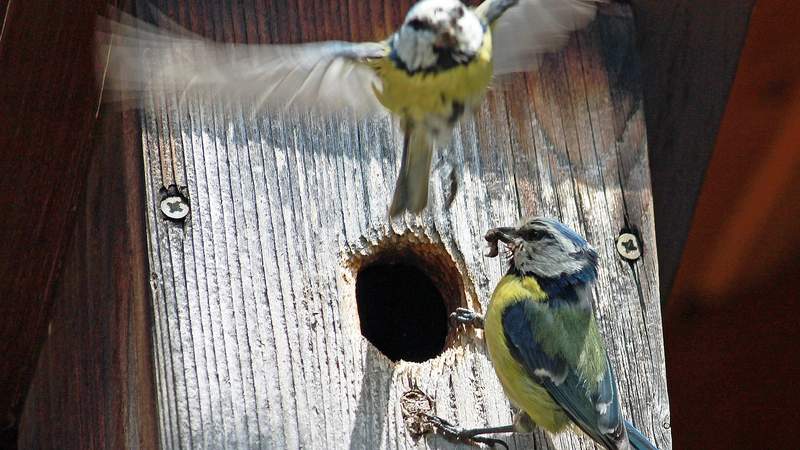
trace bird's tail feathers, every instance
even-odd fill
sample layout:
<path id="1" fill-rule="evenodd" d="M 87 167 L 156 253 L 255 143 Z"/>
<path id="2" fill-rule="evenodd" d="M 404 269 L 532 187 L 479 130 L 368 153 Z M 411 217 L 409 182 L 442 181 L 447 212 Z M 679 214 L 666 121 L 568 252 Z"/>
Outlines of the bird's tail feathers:
<path id="1" fill-rule="evenodd" d="M 427 203 L 429 179 L 433 148 L 432 140 L 423 128 L 408 125 L 404 138 L 402 160 L 389 212 L 390 217 L 394 217 L 407 210 L 413 213 L 417 213 L 424 209 Z"/>
<path id="2" fill-rule="evenodd" d="M 658 450 L 658 448 L 651 443 L 644 435 L 629 422 L 625 420 L 625 425 L 628 436 L 632 449 L 637 450 Z"/>

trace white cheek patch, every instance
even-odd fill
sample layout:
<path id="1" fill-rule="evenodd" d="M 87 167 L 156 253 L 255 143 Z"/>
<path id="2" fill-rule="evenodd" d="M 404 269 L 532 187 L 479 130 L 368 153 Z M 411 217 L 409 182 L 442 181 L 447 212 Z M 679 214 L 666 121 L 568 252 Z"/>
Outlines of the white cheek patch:
<path id="1" fill-rule="evenodd" d="M 459 44 L 459 50 L 464 53 L 473 54 L 477 53 L 480 49 L 483 43 L 484 35 L 484 28 L 479 19 L 472 10 L 466 9 L 464 16 L 458 20 L 459 34 L 458 38 Z"/>
<path id="2" fill-rule="evenodd" d="M 540 242 L 527 242 L 522 244 L 523 246 L 521 250 L 516 253 L 514 260 L 515 266 L 523 271 L 530 272 L 549 278 L 557 278 L 564 274 L 571 274 L 579 272 L 585 268 L 586 263 L 575 258 L 557 245 L 567 245 L 567 248 L 575 248 L 571 242 L 546 245 Z"/>
<path id="3" fill-rule="evenodd" d="M 433 50 L 433 46 L 435 39 L 433 32 L 425 30 L 416 30 L 408 28 L 401 31 L 394 40 L 394 47 L 400 60 L 404 63 L 409 70 L 414 71 L 422 68 L 431 67 L 435 65 L 437 61 L 437 56 Z"/>

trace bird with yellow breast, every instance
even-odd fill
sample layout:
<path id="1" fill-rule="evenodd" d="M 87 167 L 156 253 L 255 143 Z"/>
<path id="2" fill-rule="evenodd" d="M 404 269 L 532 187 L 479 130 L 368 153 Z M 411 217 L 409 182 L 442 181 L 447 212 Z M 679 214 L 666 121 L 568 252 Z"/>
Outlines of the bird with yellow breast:
<path id="1" fill-rule="evenodd" d="M 453 316 L 458 322 L 475 324 L 483 328 L 489 356 L 506 395 L 520 411 L 513 425 L 482 429 L 462 430 L 437 417 L 431 417 L 435 425 L 448 436 L 488 443 L 501 443 L 496 439 L 479 437 L 484 434 L 528 430 L 531 423 L 555 434 L 573 426 L 609 450 L 658 450 L 643 434 L 623 418 L 614 374 L 593 313 L 592 287 L 597 278 L 598 255 L 583 237 L 557 220 L 539 217 L 521 220 L 518 226 L 497 228 L 487 231 L 486 238 L 490 244 L 489 257 L 498 255 L 498 242 L 504 242 L 509 248 L 509 269 L 494 290 L 484 318 L 469 310 L 460 307 Z"/>
<path id="2" fill-rule="evenodd" d="M 428 203 L 428 182 L 434 146 L 446 146 L 458 121 L 480 104 L 494 75 L 522 71 L 535 66 L 536 54 L 557 49 L 567 41 L 570 32 L 588 24 L 595 15 L 597 5 L 606 0 L 486 0 L 475 8 L 467 7 L 458 0 L 421 0 L 410 9 L 399 29 L 384 41 L 358 43 L 335 41 L 290 45 L 253 45 L 216 43 L 183 30 L 164 19 L 159 27 L 123 15 L 120 21 L 104 21 L 103 55 L 109 55 L 106 89 L 128 99 L 135 99 L 148 92 L 172 93 L 182 97 L 190 92 L 200 90 L 226 100 L 255 103 L 256 109 L 296 107 L 324 111 L 336 111 L 347 108 L 362 114 L 389 111 L 399 118 L 404 137 L 401 165 L 388 212 L 393 217 L 407 211 L 419 213 Z"/>

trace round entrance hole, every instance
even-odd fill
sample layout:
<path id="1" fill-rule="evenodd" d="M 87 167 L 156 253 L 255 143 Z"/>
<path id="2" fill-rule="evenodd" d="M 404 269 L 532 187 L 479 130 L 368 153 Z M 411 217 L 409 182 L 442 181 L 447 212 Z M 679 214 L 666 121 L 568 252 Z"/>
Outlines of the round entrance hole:
<path id="1" fill-rule="evenodd" d="M 449 314 L 464 303 L 464 289 L 460 274 L 449 254 L 441 245 L 426 243 L 413 243 L 404 241 L 402 237 L 377 248 L 368 256 L 359 261 L 356 278 L 356 297 L 362 335 L 387 357 L 394 361 L 402 360 L 420 362 L 436 357 L 443 352 L 453 337 L 448 325 Z"/>

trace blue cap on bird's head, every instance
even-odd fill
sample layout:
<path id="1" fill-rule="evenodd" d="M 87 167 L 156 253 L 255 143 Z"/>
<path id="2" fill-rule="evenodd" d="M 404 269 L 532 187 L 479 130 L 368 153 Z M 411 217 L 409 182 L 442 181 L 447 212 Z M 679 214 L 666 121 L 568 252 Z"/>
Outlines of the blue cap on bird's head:
<path id="1" fill-rule="evenodd" d="M 503 242 L 509 248 L 511 267 L 514 271 L 546 278 L 560 278 L 581 274 L 580 281 L 593 281 L 596 276 L 597 262 L 597 253 L 583 237 L 569 227 L 554 219 L 542 217 L 525 218 L 515 227 L 500 227 L 489 230 L 484 238 L 490 243 L 489 256 L 496 256 L 498 252 L 498 242 Z"/>

